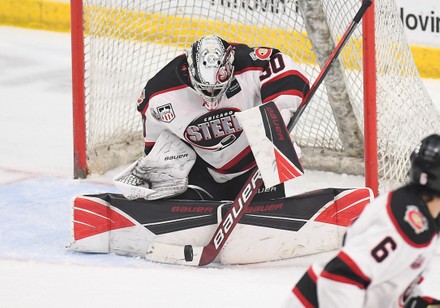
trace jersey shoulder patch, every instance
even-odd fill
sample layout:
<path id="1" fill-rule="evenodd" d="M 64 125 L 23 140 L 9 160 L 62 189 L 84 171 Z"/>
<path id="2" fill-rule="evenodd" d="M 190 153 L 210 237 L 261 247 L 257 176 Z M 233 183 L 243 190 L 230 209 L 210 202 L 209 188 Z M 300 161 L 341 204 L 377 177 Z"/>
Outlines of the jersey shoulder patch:
<path id="1" fill-rule="evenodd" d="M 238 44 L 234 45 L 235 49 L 235 62 L 234 60 L 235 71 L 238 72 L 245 71 L 250 69 L 261 70 L 268 65 L 268 62 L 272 56 L 280 52 L 279 50 L 273 48 L 263 47 L 250 47 L 244 44 Z"/>
<path id="2" fill-rule="evenodd" d="M 271 48 L 257 47 L 255 48 L 252 49 L 254 50 L 250 53 L 250 57 L 255 61 L 259 60 L 263 61 L 271 59 L 270 58 L 272 53 L 272 49 Z"/>
<path id="3" fill-rule="evenodd" d="M 391 220 L 399 233 L 406 242 L 411 246 L 421 248 L 429 245 L 433 238 L 437 233 L 435 222 L 429 212 L 425 203 L 407 187 L 403 187 L 391 193 L 387 205 L 387 210 Z"/>

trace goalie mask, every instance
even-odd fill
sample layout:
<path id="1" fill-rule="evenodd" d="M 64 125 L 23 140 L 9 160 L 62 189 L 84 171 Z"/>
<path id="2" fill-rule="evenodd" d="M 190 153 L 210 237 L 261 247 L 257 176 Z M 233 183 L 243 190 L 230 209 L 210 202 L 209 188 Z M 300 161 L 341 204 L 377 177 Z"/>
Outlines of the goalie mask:
<path id="1" fill-rule="evenodd" d="M 409 173 L 410 181 L 412 183 L 425 186 L 435 191 L 440 195 L 440 135 L 434 134 L 423 139 L 410 156 L 411 166 Z"/>
<path id="2" fill-rule="evenodd" d="M 186 53 L 189 69 L 189 74 L 191 82 L 195 90 L 200 94 L 204 101 L 204 104 L 208 110 L 212 110 L 216 109 L 222 96 L 229 87 L 233 77 L 234 68 L 233 64 L 234 58 L 234 49 L 227 42 L 216 36 L 204 36 L 199 40 L 192 44 L 191 48 Z"/>

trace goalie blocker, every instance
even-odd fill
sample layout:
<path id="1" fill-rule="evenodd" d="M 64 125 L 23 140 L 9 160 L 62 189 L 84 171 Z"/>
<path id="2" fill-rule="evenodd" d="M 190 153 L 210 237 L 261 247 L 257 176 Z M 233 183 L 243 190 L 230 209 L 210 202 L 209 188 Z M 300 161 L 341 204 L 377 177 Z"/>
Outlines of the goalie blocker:
<path id="1" fill-rule="evenodd" d="M 115 253 L 121 255 L 141 256 L 153 261 L 180 264 L 186 264 L 184 250 L 170 250 L 169 255 L 155 254 L 154 245 L 185 246 L 183 245 L 203 246 L 210 241 L 212 234 L 231 205 L 231 201 L 160 200 L 155 201 L 129 200 L 118 194 L 99 194 L 76 197 L 72 204 L 70 250 L 94 253 Z M 360 213 L 373 196 L 371 190 L 367 188 L 344 189 L 328 188 L 291 197 L 267 201 L 252 202 L 215 260 L 224 264 L 244 264 L 279 260 L 334 250 L 339 247 L 346 228 Z"/>

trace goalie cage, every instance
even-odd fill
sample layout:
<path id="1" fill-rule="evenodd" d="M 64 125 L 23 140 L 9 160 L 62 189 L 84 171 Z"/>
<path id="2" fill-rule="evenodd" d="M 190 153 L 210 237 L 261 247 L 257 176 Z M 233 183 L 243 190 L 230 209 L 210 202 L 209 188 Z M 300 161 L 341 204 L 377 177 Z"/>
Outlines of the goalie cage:
<path id="1" fill-rule="evenodd" d="M 361 4 L 359 0 L 268 0 L 205 0 L 169 1 L 114 0 L 105 2 L 94 0 L 73 0 L 71 4 L 74 123 L 74 177 L 84 178 L 89 173 L 101 173 L 130 162 L 142 155 L 143 148 L 141 119 L 136 110 L 136 102 L 145 83 L 169 61 L 189 47 L 191 43 L 206 34 L 216 34 L 229 41 L 246 43 L 251 46 L 276 47 L 293 58 L 304 70 L 312 83 L 318 76 L 320 69 Z M 366 176 L 366 184 L 376 192 L 380 183 L 389 187 L 405 181 L 411 151 L 425 135 L 440 131 L 440 116 L 425 89 L 414 62 L 403 29 L 394 0 L 375 0 L 362 21 L 362 27 L 357 28 L 293 131 L 294 137 L 303 150 L 303 164 L 305 168 Z"/>

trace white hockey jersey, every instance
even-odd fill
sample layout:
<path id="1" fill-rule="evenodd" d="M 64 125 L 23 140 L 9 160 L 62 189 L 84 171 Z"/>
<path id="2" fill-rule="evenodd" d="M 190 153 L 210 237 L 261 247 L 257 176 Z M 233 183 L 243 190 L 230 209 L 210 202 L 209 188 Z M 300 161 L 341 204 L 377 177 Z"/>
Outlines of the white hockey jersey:
<path id="1" fill-rule="evenodd" d="M 411 297 L 420 296 L 418 285 L 421 281 L 422 275 L 439 245 L 439 222 L 434 219 L 429 212 L 425 203 L 411 190 L 410 186 L 406 186 L 397 190 L 381 196 L 366 207 L 361 215 L 347 231 L 344 246 L 336 256 L 326 264 L 313 264 L 292 290 L 294 297 L 288 307 L 369 307 L 374 308 L 381 307 L 404 307 Z"/>
<path id="2" fill-rule="evenodd" d="M 216 110 L 209 110 L 205 108 L 203 99 L 191 86 L 188 73 L 188 65 L 185 54 L 178 56 L 167 65 L 148 82 L 138 102 L 138 110 L 142 115 L 144 123 L 145 153 L 148 153 L 163 130 L 168 130 L 190 145 L 206 163 L 213 178 L 218 182 L 224 182 L 236 176 L 245 172 L 255 166 L 255 161 L 245 136 L 235 116 L 236 113 L 273 100 L 283 116 L 287 121 L 291 111 L 295 112 L 309 88 L 309 82 L 292 59 L 275 49 L 265 48 L 252 48 L 242 44 L 235 45 L 234 77 L 229 88 L 221 99 L 219 106 Z"/>

